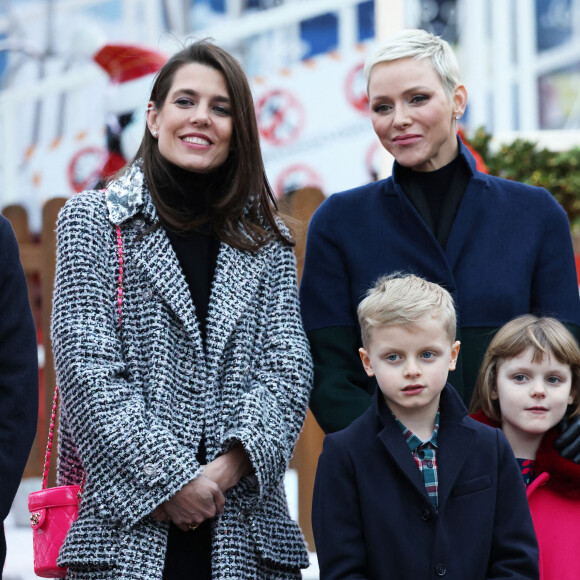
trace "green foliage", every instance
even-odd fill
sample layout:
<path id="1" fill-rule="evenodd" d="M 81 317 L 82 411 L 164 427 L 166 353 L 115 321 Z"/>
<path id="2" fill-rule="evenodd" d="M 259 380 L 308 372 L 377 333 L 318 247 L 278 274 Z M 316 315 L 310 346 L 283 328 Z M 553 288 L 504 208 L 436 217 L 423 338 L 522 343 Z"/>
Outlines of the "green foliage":
<path id="1" fill-rule="evenodd" d="M 521 139 L 517 139 L 509 144 L 504 144 L 496 151 L 492 151 L 490 144 L 492 136 L 486 133 L 484 129 L 478 129 L 474 136 L 468 138 L 471 146 L 482 156 L 491 174 L 533 185 L 543 187 L 550 191 L 567 212 L 569 220 L 574 231 L 580 230 L 580 147 L 575 147 L 567 151 L 551 151 L 545 148 L 539 150 L 537 143 Z"/>

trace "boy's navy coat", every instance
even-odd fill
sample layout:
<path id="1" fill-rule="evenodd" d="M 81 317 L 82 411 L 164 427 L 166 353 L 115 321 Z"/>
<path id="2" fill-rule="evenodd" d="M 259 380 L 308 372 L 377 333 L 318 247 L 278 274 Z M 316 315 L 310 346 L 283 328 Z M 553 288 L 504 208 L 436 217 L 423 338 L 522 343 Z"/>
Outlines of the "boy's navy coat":
<path id="1" fill-rule="evenodd" d="M 453 388 L 448 384 L 442 393 L 437 458 L 439 485 L 439 509 L 437 515 L 427 495 L 422 476 L 402 435 L 382 397 L 377 395 L 372 406 L 348 428 L 326 437 L 316 476 L 312 515 L 315 539 L 322 580 L 341 579 L 428 580 L 443 577 L 450 580 L 538 579 L 538 550 L 521 474 L 510 447 L 501 430 L 479 424 L 467 416 L 466 409 Z"/>
<path id="2" fill-rule="evenodd" d="M 442 220 L 453 220 L 449 237 L 444 250 L 397 182 L 396 176 L 328 197 L 318 209 L 310 222 L 304 268 L 300 287 L 302 313 L 315 365 L 314 387 L 310 404 L 317 421 L 327 433 L 346 427 L 370 406 L 374 385 L 364 371 L 359 359 L 360 333 L 356 312 L 357 306 L 379 277 L 399 271 L 415 274 L 445 287 L 454 297 L 458 318 L 458 338 L 462 346 L 457 368 L 449 378 L 467 405 L 470 400 L 483 355 L 495 331 L 515 316 L 531 313 L 553 316 L 572 326 L 579 339 L 580 304 L 569 222 L 563 209 L 547 190 L 477 172 L 474 156 L 460 142 L 460 155 L 470 177 L 456 214 L 449 216 L 450 208 L 444 204 Z"/>

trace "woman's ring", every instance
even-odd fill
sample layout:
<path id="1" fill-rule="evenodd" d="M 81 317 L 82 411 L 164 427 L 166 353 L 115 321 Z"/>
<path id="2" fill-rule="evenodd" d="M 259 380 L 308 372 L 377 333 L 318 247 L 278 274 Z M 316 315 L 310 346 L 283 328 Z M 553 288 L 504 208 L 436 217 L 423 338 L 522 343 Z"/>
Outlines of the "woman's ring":
<path id="1" fill-rule="evenodd" d="M 197 529 L 200 524 L 191 524 L 187 527 L 189 527 L 189 530 L 193 531 L 193 530 Z"/>

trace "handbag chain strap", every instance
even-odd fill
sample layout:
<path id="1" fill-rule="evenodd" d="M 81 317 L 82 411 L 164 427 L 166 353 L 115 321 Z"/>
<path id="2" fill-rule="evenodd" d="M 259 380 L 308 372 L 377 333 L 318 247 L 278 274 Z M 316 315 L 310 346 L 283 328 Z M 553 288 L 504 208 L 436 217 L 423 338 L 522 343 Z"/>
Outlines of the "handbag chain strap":
<path id="1" fill-rule="evenodd" d="M 43 477 L 42 490 L 46 489 L 47 485 L 53 444 L 54 432 L 59 392 L 59 388 L 56 384 L 54 393 L 50 424 L 49 428 L 48 439 L 45 457 Z M 119 267 L 117 299 L 119 326 L 121 326 L 122 303 L 123 295 L 123 250 L 121 232 L 120 226 L 118 224 L 116 227 L 118 258 Z M 80 500 L 84 486 L 86 473 L 84 471 L 78 494 Z"/>

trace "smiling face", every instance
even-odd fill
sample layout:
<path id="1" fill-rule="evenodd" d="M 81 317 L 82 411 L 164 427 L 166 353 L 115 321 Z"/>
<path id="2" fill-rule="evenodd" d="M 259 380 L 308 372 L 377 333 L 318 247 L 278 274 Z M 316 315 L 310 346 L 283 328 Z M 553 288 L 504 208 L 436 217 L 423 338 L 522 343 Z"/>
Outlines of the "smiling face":
<path id="1" fill-rule="evenodd" d="M 517 455 L 518 442 L 536 440 L 538 445 L 544 433 L 556 425 L 564 417 L 568 405 L 573 403 L 571 371 L 569 365 L 561 363 L 550 353 L 537 362 L 533 360 L 534 350 L 530 347 L 518 356 L 498 361 L 496 388 L 491 394 L 492 399 L 499 400 L 502 428 Z"/>
<path id="2" fill-rule="evenodd" d="M 147 117 L 147 124 L 152 134 L 157 133 L 159 151 L 163 157 L 180 168 L 194 172 L 205 173 L 212 171 L 222 165 L 229 155 L 233 131 L 230 99 L 224 76 L 221 72 L 211 67 L 197 63 L 190 63 L 182 66 L 176 72 L 170 89 L 161 109 L 156 109 L 153 102 L 149 104 L 150 110 Z"/>
<path id="3" fill-rule="evenodd" d="M 375 376 L 388 406 L 398 419 L 408 427 L 420 416 L 426 420 L 434 419 L 439 403 L 440 394 L 446 384 L 449 371 L 455 369 L 459 348 L 459 342 L 452 342 L 444 325 L 440 319 L 428 317 L 421 320 L 409 327 L 395 325 L 372 329 L 371 336 L 367 349 L 361 348 L 360 353 L 364 368 L 369 376 Z"/>
<path id="4" fill-rule="evenodd" d="M 465 109 L 467 95 L 463 85 L 459 85 L 451 96 L 446 93 L 440 78 L 429 59 L 420 59 L 405 58 L 397 60 L 378 63 L 371 70 L 368 89 L 372 122 L 374 130 L 384 148 L 394 156 L 400 165 L 420 172 L 433 171 L 450 163 L 458 154 L 456 115 L 461 116 Z"/>

